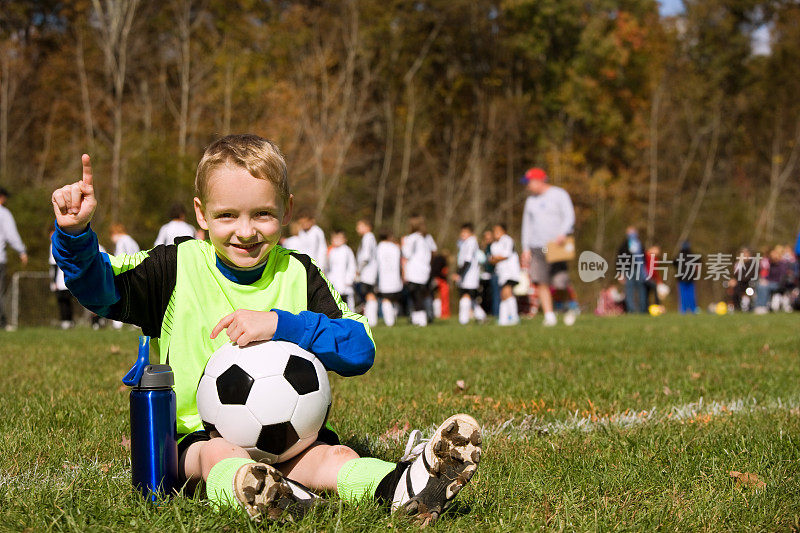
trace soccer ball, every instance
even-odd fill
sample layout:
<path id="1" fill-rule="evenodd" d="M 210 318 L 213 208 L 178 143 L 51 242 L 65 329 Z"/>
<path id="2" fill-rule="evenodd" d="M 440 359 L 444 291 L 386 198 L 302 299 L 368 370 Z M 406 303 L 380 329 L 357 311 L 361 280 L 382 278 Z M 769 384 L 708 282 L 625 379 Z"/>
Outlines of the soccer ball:
<path id="1" fill-rule="evenodd" d="M 217 350 L 209 360 L 197 390 L 198 411 L 207 431 L 216 430 L 225 439 L 246 449 L 254 460 L 270 463 L 280 463 L 292 458 L 315 441 L 326 420 L 331 404 L 330 386 L 325 368 L 314 355 L 294 344 L 282 341 L 270 341 L 247 345 L 243 347 L 230 343 Z"/>

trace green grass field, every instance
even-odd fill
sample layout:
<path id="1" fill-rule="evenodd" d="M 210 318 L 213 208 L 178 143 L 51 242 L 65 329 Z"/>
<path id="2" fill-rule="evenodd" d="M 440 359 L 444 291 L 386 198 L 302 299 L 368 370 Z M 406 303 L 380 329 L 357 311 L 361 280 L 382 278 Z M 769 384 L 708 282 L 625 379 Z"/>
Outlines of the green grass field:
<path id="1" fill-rule="evenodd" d="M 392 461 L 401 454 L 409 426 L 429 431 L 449 414 L 460 411 L 471 413 L 485 426 L 484 453 L 480 469 L 452 509 L 431 529 L 445 531 L 490 530 L 697 530 L 776 531 L 800 529 L 800 344 L 797 333 L 800 314 L 759 316 L 582 317 L 574 327 L 543 329 L 537 319 L 509 329 L 440 323 L 423 330 L 404 326 L 374 331 L 379 353 L 374 368 L 363 378 L 333 378 L 334 402 L 331 420 L 345 443 L 364 453 Z M 127 331 L 25 329 L 0 335 L 0 531 L 246 531 L 279 525 L 255 525 L 234 511 L 215 512 L 201 498 L 178 497 L 157 506 L 144 503 L 129 487 L 128 393 L 119 380 L 135 359 L 136 333 Z M 344 505 L 334 497 L 329 507 L 286 529 L 294 531 L 372 531 L 415 528 L 409 521 L 372 504 Z"/>

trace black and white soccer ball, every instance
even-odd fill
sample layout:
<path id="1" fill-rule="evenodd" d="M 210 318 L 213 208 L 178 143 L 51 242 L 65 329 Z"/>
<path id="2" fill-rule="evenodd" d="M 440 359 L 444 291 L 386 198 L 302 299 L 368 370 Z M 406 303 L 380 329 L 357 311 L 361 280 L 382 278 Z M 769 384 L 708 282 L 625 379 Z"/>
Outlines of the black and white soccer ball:
<path id="1" fill-rule="evenodd" d="M 197 389 L 197 407 L 205 428 L 216 431 L 227 440 L 246 449 L 254 460 L 270 463 L 280 463 L 292 458 L 315 441 L 326 420 L 331 404 L 330 386 L 325 368 L 313 354 L 292 343 L 281 341 L 268 341 L 240 347 L 230 342 L 217 350 L 209 360 Z"/>

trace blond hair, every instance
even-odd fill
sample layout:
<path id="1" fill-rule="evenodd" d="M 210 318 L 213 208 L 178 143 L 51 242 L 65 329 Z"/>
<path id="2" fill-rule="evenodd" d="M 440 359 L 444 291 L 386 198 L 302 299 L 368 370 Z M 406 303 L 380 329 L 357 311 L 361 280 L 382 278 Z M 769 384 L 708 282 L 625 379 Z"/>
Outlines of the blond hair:
<path id="1" fill-rule="evenodd" d="M 208 181 L 210 176 L 218 167 L 228 164 L 236 165 L 246 170 L 255 178 L 268 180 L 274 187 L 283 202 L 288 201 L 290 195 L 287 168 L 283 155 L 274 143 L 264 138 L 251 134 L 237 134 L 224 137 L 214 142 L 206 148 L 198 165 L 195 182 L 195 192 L 201 201 L 205 201 L 208 190 Z"/>

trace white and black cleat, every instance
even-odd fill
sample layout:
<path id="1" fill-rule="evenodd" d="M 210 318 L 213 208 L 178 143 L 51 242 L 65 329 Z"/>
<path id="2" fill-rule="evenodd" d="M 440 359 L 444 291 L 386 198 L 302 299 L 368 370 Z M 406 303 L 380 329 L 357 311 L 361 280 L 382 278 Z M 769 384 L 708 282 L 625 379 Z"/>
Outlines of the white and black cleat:
<path id="1" fill-rule="evenodd" d="M 285 477 L 280 471 L 269 465 L 262 463 L 252 463 L 242 466 L 237 472 L 234 479 L 234 492 L 236 497 L 252 519 L 259 521 L 263 519 L 275 520 L 284 519 L 292 521 L 302 518 L 309 510 L 323 500 L 300 484 Z"/>
<path id="2" fill-rule="evenodd" d="M 474 475 L 481 458 L 481 445 L 482 441 L 480 427 L 474 418 L 465 414 L 457 414 L 447 419 L 436 431 L 430 441 L 419 443 L 415 451 L 416 457 L 405 457 L 413 460 L 401 477 L 396 488 L 392 504 L 392 510 L 400 510 L 417 517 L 423 527 L 434 522 L 450 505 L 455 497 Z"/>

